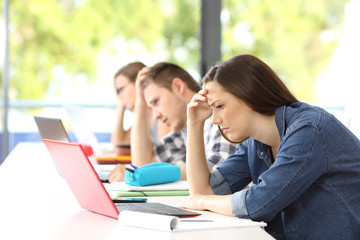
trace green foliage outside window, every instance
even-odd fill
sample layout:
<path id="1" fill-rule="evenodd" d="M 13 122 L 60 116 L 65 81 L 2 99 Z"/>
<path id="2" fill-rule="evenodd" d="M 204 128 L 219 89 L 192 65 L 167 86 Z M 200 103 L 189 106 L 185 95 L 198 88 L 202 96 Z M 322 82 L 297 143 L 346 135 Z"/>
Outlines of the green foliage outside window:
<path id="1" fill-rule="evenodd" d="M 223 26 L 223 44 L 222 49 L 223 59 L 242 53 L 250 53 L 256 55 L 271 66 L 282 78 L 287 85 L 301 101 L 312 101 L 314 97 L 312 90 L 316 79 L 321 73 L 330 61 L 333 51 L 338 44 L 341 38 L 341 30 L 343 27 L 344 4 L 348 1 L 340 0 L 292 0 L 288 1 L 276 0 L 250 0 L 246 1 L 226 0 L 222 2 L 228 20 Z"/>
<path id="2" fill-rule="evenodd" d="M 200 1 L 186 0 L 21 0 L 10 1 L 10 42 L 11 86 L 10 97 L 14 99 L 42 99 L 53 77 L 54 66 L 61 66 L 66 70 L 66 74 L 73 76 L 84 75 L 88 85 L 97 81 L 97 59 L 100 54 L 115 54 L 114 39 L 121 38 L 125 44 L 115 48 L 127 48 L 127 42 L 138 41 L 144 50 L 156 56 L 160 47 L 165 55 L 163 61 L 175 62 L 187 69 L 199 69 L 200 55 Z M 292 0 L 288 1 L 276 0 L 222 0 L 222 60 L 241 53 L 249 53 L 258 56 L 275 69 L 300 100 L 309 101 L 313 100 L 311 89 L 317 77 L 327 65 L 335 48 L 339 42 L 343 25 L 343 17 L 345 0 Z"/>
<path id="3" fill-rule="evenodd" d="M 199 54 L 198 31 L 200 10 L 199 1 L 185 0 L 168 1 L 164 0 L 123 0 L 74 0 L 34 0 L 22 1 L 16 0 L 10 2 L 9 12 L 10 20 L 9 30 L 10 34 L 11 89 L 10 97 L 18 99 L 42 99 L 53 77 L 52 72 L 55 66 L 61 66 L 65 69 L 67 74 L 74 76 L 85 74 L 88 84 L 92 83 L 97 80 L 96 72 L 97 68 L 96 64 L 98 53 L 105 52 L 111 54 L 115 52 L 112 42 L 115 38 L 121 38 L 127 41 L 137 40 L 149 52 L 156 55 L 159 42 L 167 52 L 168 57 L 163 61 L 173 61 L 185 67 L 199 63 Z M 178 47 L 186 47 L 187 55 L 183 61 L 176 60 L 175 53 Z M 125 46 L 117 46 L 117 48 L 127 48 Z"/>

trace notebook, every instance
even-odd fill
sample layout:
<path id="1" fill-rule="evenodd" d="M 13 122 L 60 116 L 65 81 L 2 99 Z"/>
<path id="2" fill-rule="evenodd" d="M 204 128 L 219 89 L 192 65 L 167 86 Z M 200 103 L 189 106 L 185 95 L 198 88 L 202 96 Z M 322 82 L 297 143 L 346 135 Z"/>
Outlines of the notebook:
<path id="1" fill-rule="evenodd" d="M 114 218 L 118 218 L 119 212 L 126 210 L 130 211 L 154 213 L 172 216 L 185 217 L 197 216 L 201 215 L 195 212 L 159 203 L 114 203 L 107 192 L 104 186 L 97 175 L 82 147 L 79 143 L 71 143 L 61 142 L 44 139 L 43 141 L 56 164 L 63 174 L 66 181 L 81 207 L 90 211 Z"/>
<path id="2" fill-rule="evenodd" d="M 124 182 L 113 182 L 110 184 L 106 184 L 104 185 L 110 196 L 115 197 L 126 197 L 137 196 L 141 197 L 152 196 L 188 196 L 189 192 L 188 181 L 176 181 L 174 182 L 154 185 L 144 186 L 133 186 L 129 185 Z"/>
<path id="3" fill-rule="evenodd" d="M 38 116 L 34 116 L 34 118 L 42 139 L 47 139 L 61 142 L 65 142 L 69 143 L 70 139 L 64 126 L 61 120 L 62 119 L 54 118 L 42 117 Z M 99 171 L 97 172 L 100 178 L 103 182 L 107 182 L 110 171 Z M 56 163 L 55 166 L 60 176 L 62 176 L 61 171 L 58 169 Z M 88 153 L 89 155 L 89 150 Z"/>

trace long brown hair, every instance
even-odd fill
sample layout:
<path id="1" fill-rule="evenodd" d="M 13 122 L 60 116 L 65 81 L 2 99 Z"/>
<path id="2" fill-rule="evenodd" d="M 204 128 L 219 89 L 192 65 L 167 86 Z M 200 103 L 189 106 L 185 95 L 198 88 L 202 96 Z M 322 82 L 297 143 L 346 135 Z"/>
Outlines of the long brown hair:
<path id="1" fill-rule="evenodd" d="M 119 75 L 123 75 L 129 79 L 129 81 L 135 83 L 137 76 L 138 72 L 143 68 L 146 66 L 146 65 L 141 62 L 132 62 L 124 66 L 117 71 L 114 76 L 114 81 Z"/>
<path id="2" fill-rule="evenodd" d="M 266 115 L 273 115 L 278 107 L 291 104 L 298 101 L 294 95 L 289 90 L 273 70 L 266 64 L 255 56 L 249 55 L 238 55 L 212 67 L 204 77 L 202 81 L 204 83 L 211 81 L 215 81 L 218 83 L 227 91 L 243 101 L 256 112 Z M 227 140 L 231 142 L 222 132 L 221 133 Z"/>

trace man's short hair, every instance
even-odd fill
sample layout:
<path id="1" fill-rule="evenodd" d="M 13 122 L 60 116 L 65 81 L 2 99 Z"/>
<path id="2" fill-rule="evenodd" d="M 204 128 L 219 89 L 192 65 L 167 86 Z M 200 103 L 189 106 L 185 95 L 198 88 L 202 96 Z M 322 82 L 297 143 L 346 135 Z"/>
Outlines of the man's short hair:
<path id="1" fill-rule="evenodd" d="M 175 64 L 166 62 L 159 62 L 149 69 L 149 71 L 145 73 L 146 77 L 141 85 L 143 89 L 150 83 L 154 83 L 171 91 L 172 91 L 172 82 L 174 78 L 180 78 L 189 88 L 191 91 L 198 92 L 201 88 L 198 82 L 196 82 L 192 76 L 185 70 L 179 66 Z"/>

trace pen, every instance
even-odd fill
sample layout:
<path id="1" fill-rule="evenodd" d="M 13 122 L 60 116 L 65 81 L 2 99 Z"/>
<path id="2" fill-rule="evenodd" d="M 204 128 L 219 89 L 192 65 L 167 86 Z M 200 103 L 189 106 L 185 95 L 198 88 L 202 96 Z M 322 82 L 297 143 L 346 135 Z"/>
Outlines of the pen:
<path id="1" fill-rule="evenodd" d="M 180 220 L 180 222 L 213 222 L 213 220 L 209 220 L 203 219 L 200 220 L 200 219 L 196 220 Z"/>
<path id="2" fill-rule="evenodd" d="M 130 168 L 127 168 L 125 169 L 131 172 L 134 173 L 134 170 Z"/>
<path id="3" fill-rule="evenodd" d="M 137 167 L 132 164 L 129 165 L 134 169 L 135 169 L 139 168 Z"/>

